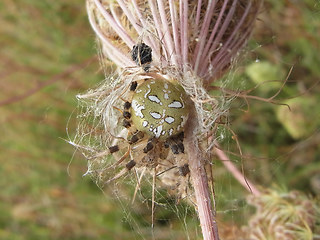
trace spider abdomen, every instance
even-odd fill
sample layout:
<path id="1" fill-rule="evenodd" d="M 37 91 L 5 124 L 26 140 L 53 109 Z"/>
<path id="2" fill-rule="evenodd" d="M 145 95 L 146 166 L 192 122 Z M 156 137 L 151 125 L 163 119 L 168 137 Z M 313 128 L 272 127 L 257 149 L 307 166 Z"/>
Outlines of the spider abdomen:
<path id="1" fill-rule="evenodd" d="M 184 126 L 188 116 L 187 96 L 183 88 L 179 85 L 163 79 L 149 79 L 139 85 L 133 95 L 131 105 L 131 119 L 137 129 L 144 132 L 150 136 L 160 139 L 165 139 L 175 135 L 183 131 Z"/>

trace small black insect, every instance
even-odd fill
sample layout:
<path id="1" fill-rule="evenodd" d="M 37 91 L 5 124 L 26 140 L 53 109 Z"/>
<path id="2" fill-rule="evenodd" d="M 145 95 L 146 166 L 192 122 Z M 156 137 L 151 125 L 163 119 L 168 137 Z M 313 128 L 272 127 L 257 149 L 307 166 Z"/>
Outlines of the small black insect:
<path id="1" fill-rule="evenodd" d="M 135 61 L 138 66 L 142 66 L 143 65 L 145 71 L 148 71 L 150 67 L 149 64 L 150 63 L 152 62 L 152 51 L 151 47 L 150 47 L 144 43 L 140 43 L 138 44 L 133 46 L 131 53 L 132 60 Z"/>

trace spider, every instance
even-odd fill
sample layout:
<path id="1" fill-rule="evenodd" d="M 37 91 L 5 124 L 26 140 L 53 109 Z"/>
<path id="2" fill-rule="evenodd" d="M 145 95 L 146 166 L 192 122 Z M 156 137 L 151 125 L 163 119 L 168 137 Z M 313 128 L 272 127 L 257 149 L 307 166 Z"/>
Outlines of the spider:
<path id="1" fill-rule="evenodd" d="M 127 131 L 127 135 L 123 141 L 109 147 L 109 153 L 116 156 L 118 153 L 116 164 L 121 164 L 124 160 L 128 159 L 123 169 L 114 177 L 110 181 L 119 178 L 132 169 L 146 167 L 150 169 L 154 169 L 157 174 L 163 181 L 167 185 L 174 188 L 181 184 L 181 181 L 174 183 L 168 175 L 163 173 L 169 172 L 177 177 L 186 177 L 189 173 L 189 169 L 184 151 L 183 138 L 184 140 L 184 129 L 188 116 L 188 96 L 177 80 L 170 79 L 156 71 L 149 71 L 152 58 L 150 47 L 143 43 L 134 46 L 132 52 L 132 58 L 144 71 L 138 79 L 132 81 L 128 88 L 120 98 L 124 101 L 122 109 L 118 109 L 121 113 L 122 125 Z M 118 152 L 124 149 L 124 154 L 119 156 Z"/>

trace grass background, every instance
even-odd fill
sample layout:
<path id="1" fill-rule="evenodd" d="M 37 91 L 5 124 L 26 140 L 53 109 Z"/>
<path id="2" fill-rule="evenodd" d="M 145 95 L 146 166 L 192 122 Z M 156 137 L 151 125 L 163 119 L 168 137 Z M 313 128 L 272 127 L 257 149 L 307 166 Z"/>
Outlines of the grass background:
<path id="1" fill-rule="evenodd" d="M 0 4 L 0 200 L 0 239 L 16 240 L 27 239 L 150 239 L 150 211 L 141 203 L 131 207 L 129 203 L 121 202 L 111 195 L 102 193 L 88 177 L 81 177 L 86 171 L 86 162 L 80 155 L 74 155 L 74 149 L 63 140 L 68 139 L 66 127 L 71 135 L 75 134 L 76 121 L 73 113 L 77 106 L 75 95 L 92 87 L 104 78 L 99 68 L 93 33 L 87 21 L 84 1 L 20 0 L 16 1 L 2 0 Z M 230 115 L 231 127 L 235 132 L 246 157 L 242 160 L 234 158 L 235 164 L 244 165 L 247 177 L 265 188 L 275 186 L 288 190 L 297 189 L 313 196 L 320 194 L 320 133 L 319 87 L 320 65 L 320 1 L 290 1 L 266 0 L 245 60 L 239 64 L 231 83 L 233 87 L 250 88 L 259 83 L 271 80 L 284 80 L 292 66 L 292 71 L 284 88 L 277 98 L 280 102 L 289 104 L 292 111 L 288 111 L 286 107 L 254 100 L 250 101 L 249 109 L 243 100 L 235 101 Z M 246 205 L 245 198 L 246 193 L 225 170 L 219 162 L 215 162 L 214 172 L 220 224 L 225 230 L 245 224 L 251 209 Z M 185 220 L 192 240 L 199 236 L 194 212 L 180 218 L 177 213 L 165 208 L 157 212 L 158 220 L 156 230 L 159 239 L 186 239 L 181 221 Z M 267 98 L 277 92 L 280 83 L 265 83 L 251 94 Z M 227 150 L 236 152 L 236 144 L 227 133 L 222 143 Z"/>

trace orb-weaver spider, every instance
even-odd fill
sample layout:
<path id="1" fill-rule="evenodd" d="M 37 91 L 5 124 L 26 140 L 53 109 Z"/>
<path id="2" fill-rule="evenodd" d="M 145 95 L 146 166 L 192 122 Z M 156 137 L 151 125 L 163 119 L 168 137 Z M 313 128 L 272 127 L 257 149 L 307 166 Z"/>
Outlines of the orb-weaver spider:
<path id="1" fill-rule="evenodd" d="M 183 144 L 185 124 L 187 120 L 189 111 L 188 104 L 189 99 L 185 91 L 179 84 L 177 80 L 170 79 L 156 71 L 151 69 L 149 64 L 151 60 L 151 50 L 146 44 L 138 44 L 133 47 L 132 54 L 132 58 L 138 65 L 142 67 L 143 71 L 135 81 L 135 78 L 120 97 L 123 101 L 123 109 L 115 108 L 121 112 L 122 118 L 122 125 L 127 131 L 126 137 L 121 141 L 116 144 L 109 147 L 109 152 L 113 155 L 118 155 L 116 164 L 120 164 L 127 159 L 129 159 L 124 168 L 114 177 L 110 180 L 114 180 L 122 176 L 133 168 L 139 169 L 144 167 L 154 169 L 156 173 L 162 180 L 165 185 L 175 188 L 183 182 L 189 181 L 173 181 L 171 175 L 178 177 L 185 177 L 189 174 L 189 170 Z M 123 156 L 117 152 L 124 150 Z"/>

